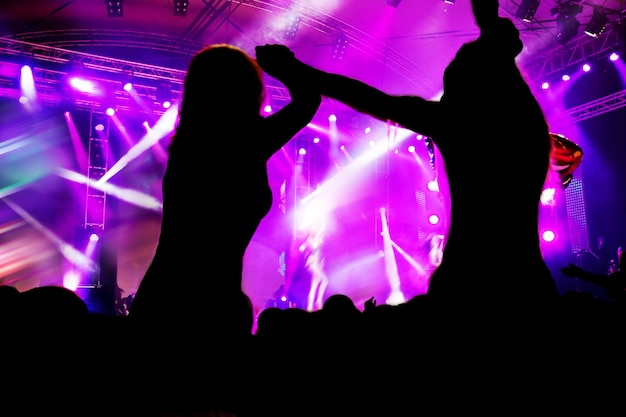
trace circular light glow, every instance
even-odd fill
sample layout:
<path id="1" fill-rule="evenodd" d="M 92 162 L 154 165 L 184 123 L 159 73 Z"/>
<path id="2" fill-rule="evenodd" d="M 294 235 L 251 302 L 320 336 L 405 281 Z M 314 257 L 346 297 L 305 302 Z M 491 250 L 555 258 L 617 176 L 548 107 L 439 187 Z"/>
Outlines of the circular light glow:
<path id="1" fill-rule="evenodd" d="M 554 241 L 556 237 L 555 233 L 551 230 L 546 230 L 542 233 L 542 237 L 545 242 L 550 242 Z"/>

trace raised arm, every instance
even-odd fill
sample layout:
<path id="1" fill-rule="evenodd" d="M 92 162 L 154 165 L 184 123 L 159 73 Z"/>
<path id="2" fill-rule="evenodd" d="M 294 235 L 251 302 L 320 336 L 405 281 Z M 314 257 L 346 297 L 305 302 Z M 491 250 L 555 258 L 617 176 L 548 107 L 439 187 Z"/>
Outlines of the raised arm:
<path id="1" fill-rule="evenodd" d="M 268 151 L 273 154 L 288 142 L 311 121 L 319 108 L 322 98 L 318 87 L 304 78 L 304 74 L 296 68 L 297 62 L 293 61 L 279 67 L 267 62 L 262 55 L 256 60 L 264 71 L 281 82 L 288 89 L 291 101 L 277 112 L 265 118 L 265 130 L 268 134 L 266 140 L 270 140 Z"/>
<path id="2" fill-rule="evenodd" d="M 369 115 L 383 121 L 393 121 L 406 128 L 428 136 L 438 135 L 442 111 L 440 102 L 431 101 L 415 96 L 394 96 L 386 93 L 358 80 L 341 75 L 325 72 L 299 61 L 289 49 L 282 45 L 265 45 L 256 48 L 257 59 L 264 71 L 273 76 L 276 71 L 282 71 L 286 68 L 290 68 L 306 80 L 309 84 L 317 86 L 322 95 L 337 100 L 358 111 Z"/>
<path id="3" fill-rule="evenodd" d="M 483 30 L 487 29 L 496 22 L 499 16 L 498 14 L 499 4 L 499 0 L 472 0 L 471 4 L 476 23 L 482 31 Z"/>

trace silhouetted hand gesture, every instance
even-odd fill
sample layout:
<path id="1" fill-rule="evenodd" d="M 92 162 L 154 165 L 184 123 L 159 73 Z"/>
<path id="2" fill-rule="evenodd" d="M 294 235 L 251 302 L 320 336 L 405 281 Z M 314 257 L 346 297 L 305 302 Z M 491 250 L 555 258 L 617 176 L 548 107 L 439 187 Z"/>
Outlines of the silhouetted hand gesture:
<path id="1" fill-rule="evenodd" d="M 262 46 L 256 46 L 255 50 L 257 62 L 264 72 L 282 82 L 291 79 L 297 75 L 297 67 L 301 66 L 301 62 L 295 58 L 295 54 L 285 45 L 273 44 L 267 44 Z"/>
<path id="2" fill-rule="evenodd" d="M 376 307 L 376 303 L 377 304 L 374 296 L 371 297 L 371 298 L 365 301 L 364 306 L 364 310 L 368 311 L 372 310 Z"/>

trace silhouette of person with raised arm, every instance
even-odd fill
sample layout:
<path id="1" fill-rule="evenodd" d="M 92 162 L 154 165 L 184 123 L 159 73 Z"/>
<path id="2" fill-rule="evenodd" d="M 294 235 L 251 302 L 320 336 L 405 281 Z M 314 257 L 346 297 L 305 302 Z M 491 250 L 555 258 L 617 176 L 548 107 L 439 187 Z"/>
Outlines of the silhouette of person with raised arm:
<path id="1" fill-rule="evenodd" d="M 458 304 L 491 307 L 527 307 L 526 311 L 541 305 L 551 307 L 560 297 L 555 282 L 542 256 L 538 231 L 539 201 L 549 168 L 551 145 L 548 126 L 541 108 L 516 64 L 515 58 L 523 50 L 519 32 L 509 19 L 498 17 L 498 0 L 473 0 L 472 7 L 476 22 L 480 29 L 478 38 L 463 45 L 445 70 L 443 77 L 444 92 L 439 102 L 409 95 L 390 95 L 358 80 L 316 69 L 298 60 L 289 49 L 281 45 L 266 45 L 257 49 L 257 56 L 273 62 L 270 72 L 281 63 L 300 72 L 302 77 L 318 84 L 322 94 L 383 121 L 392 121 L 406 128 L 429 137 L 439 149 L 445 165 L 450 193 L 450 226 L 441 263 L 431 276 L 427 292 L 430 297 L 451 306 Z M 516 266 L 513 274 L 510 267 L 512 261 Z"/>
<path id="2" fill-rule="evenodd" d="M 129 315 L 134 321 L 159 323 L 163 321 L 179 326 L 196 326 L 204 333 L 213 330 L 223 333 L 250 334 L 253 321 L 252 305 L 242 290 L 242 273 L 244 253 L 260 222 L 270 209 L 272 200 L 266 167 L 267 160 L 312 120 L 321 102 L 319 91 L 311 89 L 307 80 L 292 76 L 288 66 L 275 71 L 272 76 L 285 85 L 290 95 L 290 102 L 274 114 L 263 116 L 260 111 L 266 97 L 262 71 L 255 59 L 238 47 L 226 44 L 215 44 L 202 49 L 192 58 L 186 75 L 176 130 L 168 151 L 168 161 L 162 184 L 163 196 L 162 225 L 154 257 L 142 280 L 131 305 Z"/>

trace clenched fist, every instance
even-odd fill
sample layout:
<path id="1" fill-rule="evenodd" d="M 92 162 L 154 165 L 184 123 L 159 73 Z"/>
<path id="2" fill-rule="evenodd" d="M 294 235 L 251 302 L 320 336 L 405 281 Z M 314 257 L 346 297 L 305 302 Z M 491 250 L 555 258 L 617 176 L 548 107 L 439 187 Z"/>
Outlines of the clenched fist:
<path id="1" fill-rule="evenodd" d="M 298 67 L 302 66 L 301 62 L 295 58 L 295 54 L 285 45 L 273 44 L 267 44 L 255 48 L 257 62 L 263 71 L 269 75 L 281 81 L 297 76 L 296 72 Z"/>

